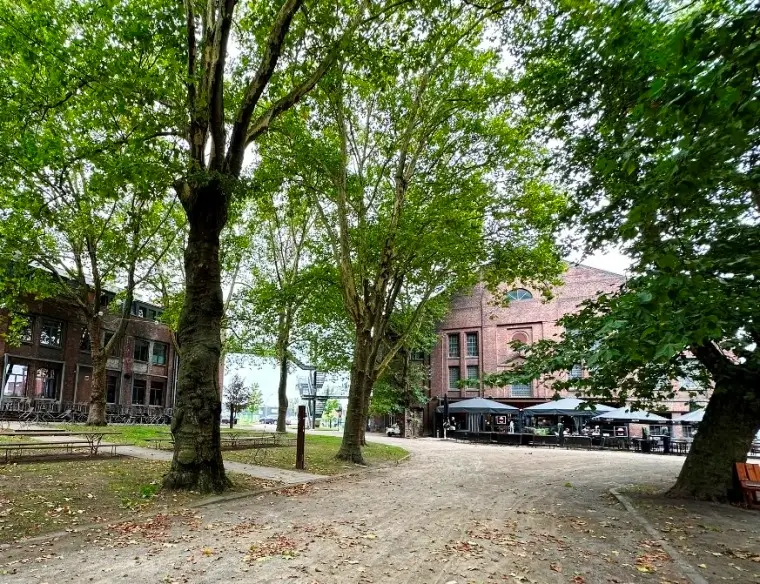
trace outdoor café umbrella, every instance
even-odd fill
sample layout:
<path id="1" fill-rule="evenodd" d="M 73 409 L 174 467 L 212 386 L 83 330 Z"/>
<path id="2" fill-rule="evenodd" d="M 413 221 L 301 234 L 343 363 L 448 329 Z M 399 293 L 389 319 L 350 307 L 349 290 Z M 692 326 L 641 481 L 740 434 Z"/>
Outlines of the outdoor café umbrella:
<path id="1" fill-rule="evenodd" d="M 460 401 L 448 406 L 448 411 L 453 414 L 461 413 L 472 414 L 487 414 L 506 415 L 518 412 L 518 408 L 504 404 L 495 401 L 482 398 L 473 398 Z"/>
<path id="2" fill-rule="evenodd" d="M 524 413 L 537 416 L 544 415 L 548 415 L 579 417 L 591 417 L 597 414 L 613 410 L 615 408 L 601 404 L 596 404 L 594 410 L 590 407 L 585 408 L 581 407 L 587 402 L 578 398 L 564 398 L 557 400 L 548 402 L 529 407 L 523 409 Z"/>
<path id="3" fill-rule="evenodd" d="M 705 413 L 705 409 L 703 408 L 691 412 L 682 416 L 674 421 L 681 423 L 697 423 L 702 421 Z"/>
<path id="4" fill-rule="evenodd" d="M 661 423 L 671 421 L 666 418 L 650 412 L 638 410 L 631 410 L 627 407 L 620 408 L 601 413 L 593 417 L 592 420 L 605 421 L 614 421 L 635 423 L 644 422 L 656 422 Z"/>

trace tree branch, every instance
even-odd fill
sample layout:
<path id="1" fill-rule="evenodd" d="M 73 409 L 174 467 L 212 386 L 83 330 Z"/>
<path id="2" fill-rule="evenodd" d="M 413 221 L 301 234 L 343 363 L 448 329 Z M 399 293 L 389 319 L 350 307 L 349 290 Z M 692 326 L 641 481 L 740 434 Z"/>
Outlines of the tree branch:
<path id="1" fill-rule="evenodd" d="M 302 5 L 304 0 L 285 0 L 279 11 L 270 31 L 265 50 L 256 73 L 247 88 L 233 127 L 228 151 L 224 166 L 227 171 L 237 176 L 242 168 L 243 157 L 246 145 L 251 141 L 248 137 L 251 120 L 256 107 L 273 74 L 283 49 L 284 42 L 295 14 Z M 279 111 L 275 114 L 270 116 L 278 115 L 296 103 L 297 99 Z"/>

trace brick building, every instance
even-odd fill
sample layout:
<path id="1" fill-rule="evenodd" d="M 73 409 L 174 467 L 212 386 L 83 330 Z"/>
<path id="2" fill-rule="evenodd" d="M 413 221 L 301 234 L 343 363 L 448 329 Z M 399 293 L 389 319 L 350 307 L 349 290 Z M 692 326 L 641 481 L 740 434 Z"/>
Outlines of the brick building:
<path id="1" fill-rule="evenodd" d="M 83 319 L 75 308 L 61 300 L 49 299 L 31 303 L 20 345 L 13 346 L 0 334 L 0 357 L 3 361 L 2 388 L 0 395 L 0 410 L 13 410 L 32 402 L 38 407 L 50 411 L 64 411 L 89 402 L 91 372 L 90 339 Z M 153 411 L 173 408 L 177 362 L 169 328 L 155 321 L 162 314 L 159 307 L 135 300 L 125 336 L 108 361 L 106 394 L 110 412 L 119 412 L 136 406 Z M 118 327 L 118 317 L 105 315 L 105 336 Z M 7 320 L 0 324 L 0 333 L 7 329 Z M 110 293 L 105 300 L 114 299 Z"/>
<path id="2" fill-rule="evenodd" d="M 523 385 L 514 385 L 501 388 L 484 386 L 460 389 L 457 383 L 464 378 L 480 378 L 483 374 L 498 372 L 513 366 L 520 356 L 510 345 L 514 340 L 529 344 L 544 338 L 552 338 L 560 334 L 562 329 L 557 322 L 563 315 L 575 311 L 582 301 L 596 296 L 601 292 L 616 291 L 625 280 L 623 276 L 584 265 L 572 264 L 564 275 L 564 284 L 555 290 L 552 300 L 545 302 L 538 293 L 529 289 L 517 287 L 500 291 L 510 297 L 510 304 L 505 307 L 482 285 L 476 286 L 470 294 L 460 295 L 453 300 L 448 314 L 439 327 L 440 339 L 431 356 L 431 401 L 427 406 L 425 426 L 428 433 L 433 433 L 435 407 L 439 406 L 445 394 L 450 402 L 473 397 L 485 397 L 520 408 L 527 407 L 550 400 L 555 391 L 539 381 Z M 685 413 L 689 411 L 689 394 L 683 391 L 665 405 L 671 413 Z M 578 363 L 567 375 L 585 375 L 582 364 Z M 687 390 L 687 380 L 681 382 Z"/>

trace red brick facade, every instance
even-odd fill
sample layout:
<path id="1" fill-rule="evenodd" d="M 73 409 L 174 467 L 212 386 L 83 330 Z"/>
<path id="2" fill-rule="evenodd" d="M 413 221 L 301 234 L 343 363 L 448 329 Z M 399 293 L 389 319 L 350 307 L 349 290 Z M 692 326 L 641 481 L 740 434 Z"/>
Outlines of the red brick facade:
<path id="1" fill-rule="evenodd" d="M 476 286 L 470 294 L 457 297 L 452 301 L 449 313 L 439 327 L 440 340 L 433 352 L 431 360 L 431 395 L 433 399 L 428 408 L 426 426 L 429 432 L 432 428 L 433 409 L 447 393 L 450 401 L 481 396 L 522 408 L 548 401 L 555 392 L 539 381 L 534 381 L 531 385 L 500 388 L 488 387 L 461 389 L 456 387 L 456 378 L 480 377 L 485 373 L 494 373 L 509 367 L 520 356 L 509 345 L 517 339 L 529 344 L 544 338 L 552 338 L 559 335 L 561 328 L 557 323 L 560 317 L 576 310 L 582 301 L 595 297 L 601 292 L 616 291 L 625 280 L 624 276 L 583 265 L 570 265 L 564 276 L 564 285 L 556 288 L 552 299 L 546 303 L 537 291 L 518 287 L 500 290 L 505 296 L 511 289 L 516 297 L 506 307 L 481 285 Z M 689 411 L 689 394 L 682 392 L 673 400 L 665 404 L 672 413 L 685 413 Z"/>
<path id="2" fill-rule="evenodd" d="M 83 337 L 86 328 L 84 321 L 72 307 L 53 299 L 32 303 L 29 308 L 31 327 L 24 342 L 19 346 L 9 346 L 4 335 L 0 334 L 0 357 L 3 361 L 2 388 L 0 392 L 0 403 L 31 398 L 37 401 L 58 402 L 60 408 L 62 404 L 89 403 L 90 395 L 91 358 Z M 135 315 L 130 318 L 125 337 L 108 362 L 109 403 L 124 406 L 138 405 L 173 408 L 176 368 L 177 364 L 169 327 L 142 316 L 154 317 L 161 310 L 156 307 L 136 302 Z M 115 330 L 119 319 L 105 316 L 105 331 Z M 6 330 L 7 322 L 3 318 L 0 333 Z M 140 400 L 133 403 L 133 396 Z"/>

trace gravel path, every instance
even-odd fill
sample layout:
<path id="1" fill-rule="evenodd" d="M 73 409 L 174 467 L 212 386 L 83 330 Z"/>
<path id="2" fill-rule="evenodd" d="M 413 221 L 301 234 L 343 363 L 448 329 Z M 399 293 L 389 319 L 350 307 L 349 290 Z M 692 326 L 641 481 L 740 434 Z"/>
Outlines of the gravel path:
<path id="1" fill-rule="evenodd" d="M 644 483 L 663 488 L 674 481 L 683 458 L 618 452 L 594 452 L 469 445 L 431 439 L 390 441 L 411 450 L 412 456 L 406 463 L 334 480 L 289 488 L 284 491 L 226 502 L 146 524 L 73 535 L 43 544 L 16 546 L 1 552 L 7 557 L 0 563 L 0 583 L 106 582 L 153 583 L 288 582 L 308 584 L 401 583 L 457 584 L 493 582 L 570 583 L 686 582 L 673 563 L 607 491 L 611 488 Z M 387 443 L 383 436 L 369 439 Z"/>

